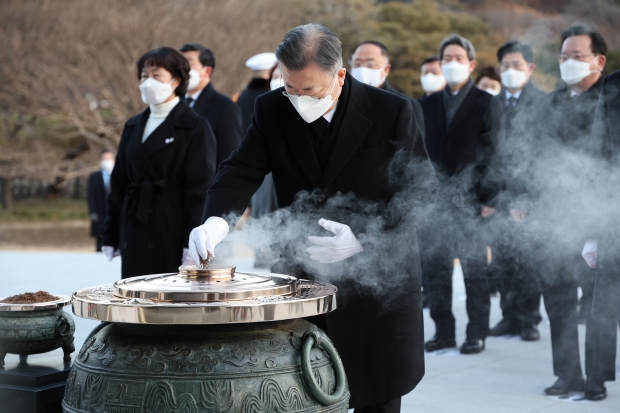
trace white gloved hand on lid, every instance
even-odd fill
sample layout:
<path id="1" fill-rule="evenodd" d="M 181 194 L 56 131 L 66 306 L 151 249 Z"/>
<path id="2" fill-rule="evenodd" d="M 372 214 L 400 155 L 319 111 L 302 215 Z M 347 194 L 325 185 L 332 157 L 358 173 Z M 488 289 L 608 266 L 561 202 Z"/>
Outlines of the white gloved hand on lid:
<path id="1" fill-rule="evenodd" d="M 197 265 L 198 264 L 210 255 L 215 255 L 214 252 L 215 247 L 225 238 L 228 233 L 229 229 L 228 223 L 223 219 L 219 217 L 209 217 L 205 223 L 193 229 L 190 234 L 189 239 L 189 250 L 191 257 Z"/>
<path id="2" fill-rule="evenodd" d="M 309 241 L 318 246 L 308 247 L 307 252 L 310 253 L 310 258 L 324 264 L 333 263 L 344 260 L 363 251 L 362 247 L 348 225 L 343 224 L 336 222 L 322 219 L 317 223 L 327 230 L 335 234 L 335 237 L 322 237 L 312 236 L 308 237 Z"/>
<path id="3" fill-rule="evenodd" d="M 595 240 L 587 240 L 582 251 L 582 256 L 590 268 L 596 268 L 597 256 L 597 252 L 598 242 Z"/>
<path id="4" fill-rule="evenodd" d="M 102 246 L 102 251 L 111 262 L 115 257 L 120 256 L 120 250 L 115 248 L 111 246 Z"/>

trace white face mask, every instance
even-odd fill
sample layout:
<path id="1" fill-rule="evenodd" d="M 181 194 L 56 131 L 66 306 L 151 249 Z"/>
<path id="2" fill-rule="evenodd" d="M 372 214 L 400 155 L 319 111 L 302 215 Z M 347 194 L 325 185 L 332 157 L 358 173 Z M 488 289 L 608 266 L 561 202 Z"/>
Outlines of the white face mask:
<path id="1" fill-rule="evenodd" d="M 101 169 L 109 173 L 112 171 L 116 161 L 107 159 L 101 161 L 100 164 Z"/>
<path id="2" fill-rule="evenodd" d="M 564 62 L 560 64 L 560 71 L 562 80 L 566 82 L 569 85 L 573 85 L 578 83 L 584 79 L 592 73 L 596 73 L 596 70 L 590 70 L 590 66 L 593 61 L 589 62 L 584 62 L 573 59 L 569 59 Z"/>
<path id="3" fill-rule="evenodd" d="M 332 105 L 333 101 L 331 94 L 333 91 L 336 83 L 334 78 L 330 92 L 323 98 L 317 98 L 305 95 L 300 96 L 288 94 L 286 91 L 282 93 L 287 96 L 301 117 L 308 123 L 312 123 L 327 112 Z"/>
<path id="4" fill-rule="evenodd" d="M 188 92 L 193 90 L 197 88 L 199 85 L 201 80 L 199 71 L 195 70 L 196 69 L 191 69 L 189 73 L 190 76 L 187 89 Z"/>
<path id="5" fill-rule="evenodd" d="M 485 88 L 487 89 L 481 89 L 488 93 L 494 96 L 498 96 L 501 91 L 502 90 L 497 90 L 489 88 Z"/>
<path id="6" fill-rule="evenodd" d="M 431 93 L 436 92 L 440 90 L 444 87 L 446 82 L 445 78 L 441 75 L 436 75 L 432 73 L 428 73 L 420 78 L 422 87 L 426 93 Z"/>
<path id="7" fill-rule="evenodd" d="M 372 69 L 365 67 L 360 67 L 356 68 L 353 68 L 351 72 L 352 77 L 361 82 L 371 86 L 378 87 L 385 81 L 385 77 L 381 75 L 383 68 L 377 69 Z"/>
<path id="8" fill-rule="evenodd" d="M 172 83 L 174 79 L 169 83 L 164 83 L 156 80 L 152 78 L 148 78 L 139 85 L 143 102 L 150 105 L 155 105 L 164 103 L 173 93 Z"/>
<path id="9" fill-rule="evenodd" d="M 445 78 L 448 84 L 452 85 L 456 85 L 461 83 L 468 79 L 470 75 L 469 70 L 469 64 L 459 63 L 455 61 L 446 64 L 442 64 L 442 71 Z"/>
<path id="10" fill-rule="evenodd" d="M 280 88 L 282 85 L 282 80 L 280 79 L 271 79 L 270 84 L 270 90 L 274 90 Z"/>
<path id="11" fill-rule="evenodd" d="M 509 68 L 501 73 L 501 80 L 504 87 L 512 89 L 516 89 L 521 87 L 525 84 L 527 80 L 527 76 L 526 72 L 521 71 L 511 68 Z"/>

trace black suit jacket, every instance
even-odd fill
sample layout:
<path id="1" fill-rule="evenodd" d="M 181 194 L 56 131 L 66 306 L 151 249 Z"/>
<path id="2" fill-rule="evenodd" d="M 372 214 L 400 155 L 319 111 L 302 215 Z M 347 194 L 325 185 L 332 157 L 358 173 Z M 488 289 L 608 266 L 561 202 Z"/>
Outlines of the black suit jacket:
<path id="1" fill-rule="evenodd" d="M 259 96 L 269 91 L 269 81 L 261 78 L 253 78 L 248 85 L 246 89 L 242 91 L 238 98 L 237 103 L 241 111 L 242 127 L 245 134 L 251 123 L 256 100 Z"/>
<path id="2" fill-rule="evenodd" d="M 107 214 L 107 194 L 101 170 L 91 174 L 88 179 L 87 186 L 88 209 L 91 220 L 90 236 L 97 238 L 101 235 L 101 226 Z"/>
<path id="3" fill-rule="evenodd" d="M 241 113 L 238 107 L 231 99 L 215 90 L 211 82 L 210 82 L 201 93 L 193 106 L 193 110 L 208 121 L 215 136 L 217 144 L 217 165 L 229 157 L 232 151 L 236 150 L 243 136 L 243 132 L 241 124 Z"/>
<path id="4" fill-rule="evenodd" d="M 593 305 L 593 312 L 598 317 L 620 319 L 620 260 L 618 253 L 620 246 L 620 216 L 617 205 L 617 195 L 620 182 L 620 72 L 615 72 L 606 77 L 603 82 L 588 150 L 590 155 L 596 159 L 595 167 L 589 175 L 589 197 L 591 204 L 584 212 L 583 218 L 588 219 L 589 234 L 584 234 L 584 238 L 594 238 L 598 240 L 598 252 Z"/>
<path id="5" fill-rule="evenodd" d="M 425 128 L 423 112 L 422 107 L 418 101 L 398 91 L 392 87 L 386 79 L 383 84 L 379 87 L 382 89 L 389 92 L 394 93 L 407 99 L 411 102 L 413 109 L 415 120 L 421 132 L 422 136 L 425 136 Z"/>
<path id="6" fill-rule="evenodd" d="M 272 172 L 279 207 L 291 206 L 300 192 L 318 189 L 327 194 L 351 193 L 357 197 L 346 206 L 353 209 L 359 200 L 386 201 L 394 194 L 385 176 L 385 169 L 398 151 L 420 166 L 420 173 L 409 178 L 414 181 L 434 180 L 421 135 L 413 118 L 412 106 L 408 100 L 375 87 L 364 85 L 347 75 L 334 119 L 341 119 L 323 170 L 315 153 L 308 126 L 283 94 L 281 88 L 264 94 L 257 99 L 252 122 L 238 150 L 222 164 L 208 195 L 203 220 L 211 216 L 222 216 L 233 210 L 241 213 L 267 173 Z M 339 301 L 339 309 L 326 317 L 328 333 L 342 356 L 351 392 L 351 407 L 361 407 L 402 396 L 414 388 L 424 374 L 423 327 L 420 299 L 420 270 L 415 229 L 405 228 L 412 231 L 406 249 L 411 256 L 398 261 L 399 270 L 385 272 L 386 286 L 396 285 L 388 305 L 361 286 L 352 293 L 347 289 L 355 281 L 335 282 L 346 301 Z M 397 272 L 401 272 L 407 267 L 406 276 L 393 284 L 389 284 Z M 294 211 L 310 208 L 307 204 L 298 202 Z M 308 228 L 308 235 L 315 233 L 316 228 Z M 310 277 L 314 274 L 301 274 Z"/>
<path id="7" fill-rule="evenodd" d="M 492 96 L 473 85 L 456 112 L 450 125 L 446 125 L 443 92 L 433 94 L 429 96 L 421 103 L 424 114 L 426 133 L 425 143 L 428 154 L 439 172 L 444 178 L 455 176 L 466 169 L 471 168 L 472 175 L 472 181 L 460 187 L 465 190 L 474 192 L 479 202 L 484 204 L 487 200 L 481 187 L 481 178 L 487 163 L 489 154 L 492 147 L 492 135 L 494 128 L 492 109 Z"/>
<path id="8" fill-rule="evenodd" d="M 142 144 L 142 135 L 150 113 L 150 109 L 130 119 L 126 124 L 122 134 L 115 165 L 111 177 L 111 192 L 108 198 L 108 213 L 102 232 L 104 245 L 120 248 L 122 260 L 122 278 L 155 273 L 176 272 L 181 263 L 182 249 L 187 248 L 190 231 L 201 223 L 201 216 L 207 191 L 214 177 L 216 164 L 216 140 L 207 121 L 191 109 L 184 101 L 180 101 L 160 126 Z"/>

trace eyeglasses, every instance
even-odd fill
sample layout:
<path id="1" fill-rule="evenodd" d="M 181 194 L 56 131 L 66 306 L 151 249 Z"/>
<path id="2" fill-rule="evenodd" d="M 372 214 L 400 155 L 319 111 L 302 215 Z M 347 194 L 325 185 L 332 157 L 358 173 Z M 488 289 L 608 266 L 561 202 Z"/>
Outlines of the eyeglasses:
<path id="1" fill-rule="evenodd" d="M 578 52 L 574 52 L 576 53 L 568 54 L 561 53 L 558 57 L 559 62 L 564 62 L 569 59 L 572 59 L 580 61 L 585 61 L 588 57 L 593 56 L 597 56 L 600 54 L 596 53 L 585 54 Z"/>
<path id="2" fill-rule="evenodd" d="M 523 71 L 526 67 L 527 69 L 527 64 L 524 65 L 522 62 L 506 62 L 499 65 L 498 66 L 499 71 L 502 72 L 511 68 Z"/>
<path id="3" fill-rule="evenodd" d="M 299 96 L 297 97 L 303 96 L 319 101 L 326 95 L 327 95 L 327 91 L 332 84 L 333 84 L 335 79 L 334 78 L 330 84 L 321 95 L 322 96 L 318 97 L 310 95 L 301 95 L 289 93 L 285 90 L 281 92 L 287 98 L 291 96 Z"/>

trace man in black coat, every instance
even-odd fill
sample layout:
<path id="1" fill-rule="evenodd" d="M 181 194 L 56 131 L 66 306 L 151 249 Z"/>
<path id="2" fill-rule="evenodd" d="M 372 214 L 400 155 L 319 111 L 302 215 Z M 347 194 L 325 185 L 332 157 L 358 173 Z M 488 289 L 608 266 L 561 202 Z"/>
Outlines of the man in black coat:
<path id="1" fill-rule="evenodd" d="M 189 84 L 186 96 L 186 101 L 193 110 L 208 121 L 215 136 L 217 144 L 217 165 L 229 157 L 232 152 L 237 149 L 243 136 L 241 113 L 239 109 L 231 99 L 215 90 L 211 81 L 213 72 L 215 68 L 215 56 L 211 50 L 198 43 L 187 43 L 179 49 L 187 59 L 191 67 Z"/>
<path id="2" fill-rule="evenodd" d="M 440 177 L 440 192 L 439 201 L 424 226 L 424 244 L 422 254 L 422 270 L 428 272 L 430 311 L 436 326 L 436 336 L 425 344 L 426 351 L 433 351 L 455 347 L 455 320 L 452 310 L 452 285 L 453 259 L 459 256 L 463 270 L 467 295 L 467 310 L 469 318 L 466 340 L 461 347 L 462 354 L 474 354 L 483 351 L 489 326 L 490 296 L 488 275 L 486 269 L 486 247 L 480 225 L 490 213 L 480 189 L 480 178 L 484 170 L 486 157 L 490 149 L 493 126 L 491 111 L 491 95 L 475 87 L 470 77 L 476 65 L 473 45 L 467 39 L 454 35 L 443 40 L 439 50 L 443 74 L 448 84 L 443 92 L 430 95 L 422 103 L 426 129 L 426 149 Z"/>
<path id="3" fill-rule="evenodd" d="M 261 53 L 252 57 L 246 61 L 246 65 L 252 72 L 252 78 L 246 89 L 241 92 L 237 100 L 237 103 L 241 109 L 242 125 L 244 134 L 250 125 L 254 111 L 255 102 L 258 97 L 266 92 L 270 91 L 270 83 L 271 72 L 277 63 L 277 59 L 274 53 Z"/>
<path id="4" fill-rule="evenodd" d="M 523 225 L 526 215 L 526 210 L 523 203 L 528 194 L 524 189 L 528 183 L 520 179 L 522 166 L 533 154 L 524 150 L 530 146 L 529 141 L 535 133 L 538 106 L 544 94 L 529 81 L 535 68 L 533 51 L 529 46 L 518 41 L 510 41 L 499 48 L 497 54 L 503 88 L 499 95 L 494 98 L 499 125 L 496 136 L 495 149 L 485 180 L 497 182 L 495 190 L 487 204 L 499 211 L 493 221 L 497 230 L 493 244 L 498 251 L 499 287 L 503 319 L 489 331 L 491 336 L 520 335 L 523 341 L 536 341 L 541 337 L 536 326 L 541 320 L 539 308 L 541 295 L 529 261 L 519 252 L 521 245 L 529 241 L 525 239 Z"/>
<path id="5" fill-rule="evenodd" d="M 421 106 L 418 101 L 399 92 L 390 85 L 387 79 L 389 75 L 391 67 L 389 63 L 389 52 L 387 48 L 383 43 L 373 40 L 367 40 L 357 45 L 353 50 L 349 61 L 351 69 L 351 73 L 354 78 L 361 82 L 398 95 L 410 100 L 414 113 L 414 117 L 422 135 L 425 136 L 424 120 Z"/>
<path id="6" fill-rule="evenodd" d="M 599 334 L 592 351 L 593 365 L 588 374 L 590 394 L 586 394 L 591 399 L 603 399 L 606 395 L 604 381 L 615 381 L 616 372 L 615 368 L 617 333 L 620 322 L 620 258 L 618 254 L 620 247 L 620 238 L 617 233 L 620 226 L 620 216 L 618 212 L 618 198 L 616 189 L 620 182 L 620 71 L 605 77 L 601 90 L 601 95 L 597 108 L 589 150 L 589 154 L 595 157 L 597 163 L 593 171 L 593 179 L 589 180 L 592 205 L 588 210 L 590 233 L 588 234 L 592 239 L 587 242 L 583 254 L 591 268 L 597 268 L 592 303 L 592 316 L 597 318 L 599 323 Z"/>
<path id="7" fill-rule="evenodd" d="M 90 235 L 96 239 L 96 251 L 101 252 L 102 243 L 101 242 L 101 226 L 107 214 L 107 196 L 109 195 L 111 187 L 110 182 L 110 175 L 114 166 L 114 155 L 110 150 L 105 150 L 100 153 L 100 162 L 101 170 L 93 173 L 89 176 L 87 186 L 88 211 L 91 223 Z"/>
<path id="8" fill-rule="evenodd" d="M 605 54 L 607 47 L 601 35 L 580 26 L 570 28 L 562 34 L 562 47 L 559 60 L 562 79 L 566 84 L 545 96 L 538 109 L 541 120 L 537 124 L 536 161 L 531 168 L 530 195 L 533 199 L 531 215 L 540 222 L 537 252 L 533 252 L 530 259 L 536 260 L 536 270 L 541 282 L 544 304 L 550 321 L 554 374 L 559 379 L 544 392 L 548 395 L 558 396 L 585 389 L 579 354 L 577 311 L 577 289 L 581 287 L 583 294 L 580 306 L 586 320 L 586 374 L 589 379 L 594 365 L 593 356 L 599 334 L 600 324 L 598 318 L 591 315 L 591 309 L 595 275 L 583 260 L 579 253 L 583 244 L 583 235 L 589 230 L 583 216 L 588 214 L 580 210 L 581 201 L 586 197 L 581 184 L 583 170 L 587 164 L 589 142 L 603 79 L 601 74 L 606 62 Z M 602 390 L 593 388 L 588 380 L 585 386 L 586 397 L 595 400 L 602 395 Z"/>
<path id="9" fill-rule="evenodd" d="M 312 209 L 311 201 L 327 206 L 344 198 L 349 200 L 335 219 L 354 228 L 332 222 L 346 233 L 346 240 L 335 239 L 336 248 L 314 248 L 309 260 L 304 250 L 296 255 L 297 261 L 288 263 L 303 269 L 295 274 L 315 278 L 315 270 L 329 274 L 327 278 L 339 288 L 339 308 L 326 315 L 322 323 L 342 357 L 351 394 L 350 406 L 358 412 L 400 412 L 400 398 L 415 387 L 424 374 L 423 331 L 420 295 L 420 272 L 415 229 L 406 223 L 399 226 L 394 224 L 405 217 L 382 206 L 394 197 L 393 184 L 427 185 L 429 189 L 420 191 L 419 198 L 432 197 L 434 177 L 408 100 L 356 81 L 342 67 L 342 50 L 340 40 L 329 28 L 316 24 L 310 24 L 290 30 L 276 50 L 285 87 L 259 96 L 253 120 L 238 151 L 223 164 L 208 194 L 204 217 L 209 219 L 190 234 L 190 250 L 194 259 L 204 258 L 223 237 L 218 233 L 224 215 L 231 211 L 242 211 L 266 174 L 272 172 L 280 208 L 292 207 L 292 219 L 302 216 L 295 211 L 310 211 L 308 216 L 320 218 L 321 209 Z M 373 232 L 357 239 L 370 222 L 377 222 L 378 215 L 384 215 L 393 226 L 384 228 L 386 241 L 403 232 L 402 240 L 382 258 L 374 255 L 383 245 L 369 246 L 366 242 L 381 234 Z M 411 182 L 387 180 L 386 167 L 393 169 L 408 164 L 416 173 L 407 177 Z M 363 284 L 363 278 L 376 276 L 373 267 L 385 265 L 378 282 L 387 295 L 374 295 L 376 289 Z M 335 262 L 350 257 L 342 263 L 326 266 L 320 263 Z M 403 164 L 391 164 L 397 153 Z M 364 215 L 369 208 L 377 212 Z M 363 217 L 353 223 L 354 216 Z"/>

